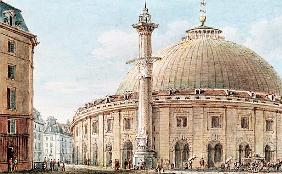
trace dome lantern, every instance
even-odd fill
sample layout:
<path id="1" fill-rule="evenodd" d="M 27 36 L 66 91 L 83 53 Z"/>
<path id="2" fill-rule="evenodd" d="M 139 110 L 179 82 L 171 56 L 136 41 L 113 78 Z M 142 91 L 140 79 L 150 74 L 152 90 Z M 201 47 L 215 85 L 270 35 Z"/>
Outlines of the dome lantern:
<path id="1" fill-rule="evenodd" d="M 182 39 L 185 40 L 191 40 L 204 38 L 221 39 L 225 39 L 223 38 L 225 37 L 221 36 L 222 32 L 220 29 L 218 29 L 211 27 L 206 26 L 205 23 L 207 19 L 206 12 L 206 6 L 207 4 L 205 0 L 201 0 L 200 9 L 200 26 L 190 29 L 186 31 L 187 35 L 187 36 Z"/>
<path id="2" fill-rule="evenodd" d="M 201 2 L 200 14 L 200 18 L 201 26 L 204 26 L 207 18 L 206 15 L 206 2 L 207 1 L 203 0 Z"/>

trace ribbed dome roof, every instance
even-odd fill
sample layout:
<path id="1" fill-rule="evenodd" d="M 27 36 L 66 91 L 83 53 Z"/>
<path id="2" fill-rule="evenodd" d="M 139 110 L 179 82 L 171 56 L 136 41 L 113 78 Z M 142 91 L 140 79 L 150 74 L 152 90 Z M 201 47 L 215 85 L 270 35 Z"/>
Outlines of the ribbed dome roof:
<path id="1" fill-rule="evenodd" d="M 153 74 L 153 89 L 156 90 L 179 89 L 195 89 L 199 88 L 220 89 L 229 89 L 259 92 L 272 93 L 280 95 L 282 91 L 282 87 L 281 80 L 271 65 L 253 51 L 245 47 L 223 39 L 203 38 L 196 39 L 186 39 L 176 44 L 157 53 L 157 56 L 163 58 L 154 63 Z M 117 91 L 117 94 L 122 94 L 127 91 L 138 91 L 138 67 L 135 65 L 128 73 L 121 83 Z"/>

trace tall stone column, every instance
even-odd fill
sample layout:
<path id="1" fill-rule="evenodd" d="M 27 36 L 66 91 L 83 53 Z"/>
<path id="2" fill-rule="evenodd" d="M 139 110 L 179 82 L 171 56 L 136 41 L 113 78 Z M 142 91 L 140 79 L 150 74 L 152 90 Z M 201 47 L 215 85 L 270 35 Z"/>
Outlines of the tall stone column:
<path id="1" fill-rule="evenodd" d="M 145 7 L 140 15 L 138 23 L 133 25 L 133 26 L 137 31 L 139 35 L 139 59 L 137 59 L 137 63 L 139 67 L 139 97 L 138 116 L 137 135 L 136 139 L 137 143 L 137 151 L 135 152 L 134 161 L 135 165 L 145 163 L 145 167 L 150 168 L 154 167 L 154 153 L 152 150 L 152 71 L 153 67 L 152 48 L 151 39 L 152 33 L 159 25 L 151 22 L 151 17 L 145 3 Z"/>

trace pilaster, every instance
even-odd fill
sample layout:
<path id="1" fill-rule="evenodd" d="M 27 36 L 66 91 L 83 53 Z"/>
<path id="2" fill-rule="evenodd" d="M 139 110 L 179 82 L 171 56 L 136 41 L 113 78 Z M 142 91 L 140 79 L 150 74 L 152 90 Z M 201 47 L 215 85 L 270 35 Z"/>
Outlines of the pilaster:
<path id="1" fill-rule="evenodd" d="M 169 142 L 170 138 L 170 129 L 169 125 L 170 109 L 168 108 L 160 108 L 159 119 L 159 158 L 162 159 L 171 159 L 169 158 L 170 146 Z"/>
<path id="2" fill-rule="evenodd" d="M 98 165 L 100 166 L 104 166 L 104 158 L 105 160 L 104 153 L 105 149 L 103 148 L 105 148 L 104 143 L 104 115 L 102 114 L 101 113 L 98 117 L 99 123 L 98 138 L 97 146 L 99 147 L 98 150 Z"/>
<path id="3" fill-rule="evenodd" d="M 113 148 L 112 161 L 115 161 L 115 159 L 118 159 L 121 163 L 121 141 L 120 143 L 121 139 L 121 116 L 120 111 L 116 111 L 113 115 L 114 119 L 113 128 Z M 114 166 L 114 162 L 113 163 Z"/>
<path id="4" fill-rule="evenodd" d="M 255 154 L 258 154 L 263 157 L 264 155 L 264 124 L 264 111 L 262 110 L 256 110 L 254 111 L 255 119 L 255 150 Z"/>

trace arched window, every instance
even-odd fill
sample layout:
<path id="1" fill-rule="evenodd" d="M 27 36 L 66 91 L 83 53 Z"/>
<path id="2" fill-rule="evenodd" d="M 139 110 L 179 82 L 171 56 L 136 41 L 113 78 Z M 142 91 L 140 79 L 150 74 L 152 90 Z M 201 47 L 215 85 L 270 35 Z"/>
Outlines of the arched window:
<path id="1" fill-rule="evenodd" d="M 220 144 L 216 144 L 214 150 L 215 148 L 214 161 L 215 163 L 223 161 L 222 160 L 222 145 Z"/>
<path id="2" fill-rule="evenodd" d="M 9 16 L 9 25 L 12 26 L 13 26 L 13 17 L 11 16 Z"/>

